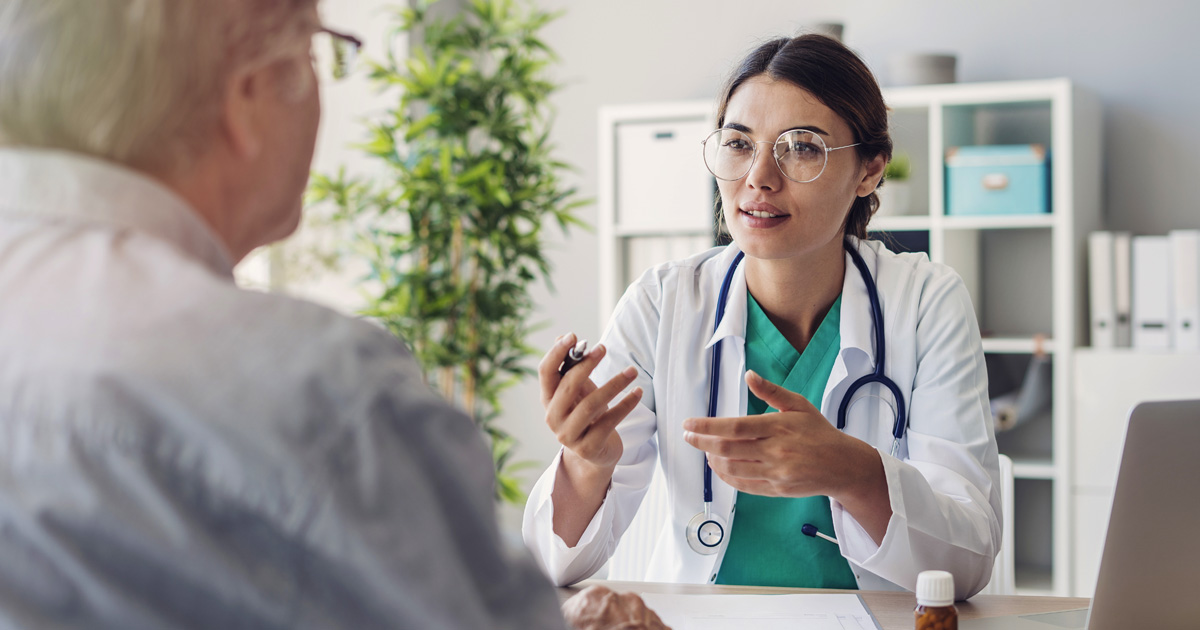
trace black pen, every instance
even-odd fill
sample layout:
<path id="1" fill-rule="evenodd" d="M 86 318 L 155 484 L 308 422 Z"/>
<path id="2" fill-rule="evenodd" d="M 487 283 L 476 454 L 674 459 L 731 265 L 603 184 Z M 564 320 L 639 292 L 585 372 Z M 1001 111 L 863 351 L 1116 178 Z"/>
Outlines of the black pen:
<path id="1" fill-rule="evenodd" d="M 559 369 L 560 376 L 564 375 L 573 367 L 582 361 L 586 357 L 587 340 L 580 340 L 576 345 L 569 350 L 565 359 Z"/>

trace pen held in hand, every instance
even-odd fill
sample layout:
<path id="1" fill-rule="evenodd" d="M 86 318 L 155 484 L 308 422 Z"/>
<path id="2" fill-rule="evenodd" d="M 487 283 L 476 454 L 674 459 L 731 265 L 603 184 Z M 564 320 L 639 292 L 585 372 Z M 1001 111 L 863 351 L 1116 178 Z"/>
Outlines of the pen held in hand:
<path id="1" fill-rule="evenodd" d="M 580 340 L 576 345 L 569 350 L 565 359 L 559 368 L 559 372 L 560 376 L 564 375 L 573 367 L 582 361 L 586 357 L 587 351 L 587 340 Z"/>

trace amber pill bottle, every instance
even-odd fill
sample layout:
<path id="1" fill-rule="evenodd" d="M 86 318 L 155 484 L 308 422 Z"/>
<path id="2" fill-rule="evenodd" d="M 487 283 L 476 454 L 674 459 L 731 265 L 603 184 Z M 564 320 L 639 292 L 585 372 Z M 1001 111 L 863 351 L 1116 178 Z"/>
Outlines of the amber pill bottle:
<path id="1" fill-rule="evenodd" d="M 954 586 L 952 574 L 944 571 L 923 571 L 918 576 L 916 594 L 917 606 L 914 612 L 915 618 L 915 630 L 957 630 L 957 612 L 954 606 Z"/>

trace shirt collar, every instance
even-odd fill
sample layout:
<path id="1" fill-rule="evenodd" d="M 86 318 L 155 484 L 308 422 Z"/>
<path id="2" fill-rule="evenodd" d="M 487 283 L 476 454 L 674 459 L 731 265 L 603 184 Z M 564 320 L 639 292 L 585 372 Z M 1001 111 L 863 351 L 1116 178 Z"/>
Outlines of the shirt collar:
<path id="1" fill-rule="evenodd" d="M 870 303 L 865 283 L 849 253 L 845 253 L 845 264 L 839 332 L 841 339 L 841 354 L 844 360 L 857 359 L 868 363 L 875 354 Z M 706 345 L 706 349 L 726 338 L 745 338 L 748 305 L 744 264 L 739 264 L 734 273 L 727 300 L 725 315 Z M 716 258 L 719 271 L 715 276 L 715 291 L 718 292 L 730 264 L 740 250 L 735 243 L 731 243 L 723 254 Z M 863 257 L 873 277 L 877 271 L 877 258 L 875 250 L 867 242 L 848 236 L 849 241 Z"/>
<path id="2" fill-rule="evenodd" d="M 170 243 L 215 272 L 232 277 L 232 259 L 226 248 L 194 209 L 178 195 L 159 182 L 139 172 L 104 160 L 64 151 L 33 149 L 0 149 L 0 216 L 21 216 L 93 223 L 146 233 Z"/>

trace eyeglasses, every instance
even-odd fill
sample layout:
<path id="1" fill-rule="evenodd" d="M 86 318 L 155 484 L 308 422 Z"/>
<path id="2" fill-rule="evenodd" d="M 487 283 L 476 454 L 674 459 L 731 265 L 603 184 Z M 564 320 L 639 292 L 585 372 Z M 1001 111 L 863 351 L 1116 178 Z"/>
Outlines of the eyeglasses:
<path id="1" fill-rule="evenodd" d="M 829 148 L 818 133 L 801 129 L 784 131 L 773 144 L 773 156 L 778 167 L 785 177 L 797 183 L 806 183 L 816 180 L 823 172 L 827 164 L 829 152 L 857 146 L 861 143 Z M 746 176 L 752 168 L 758 152 L 758 144 L 772 144 L 766 141 L 755 142 L 747 134 L 734 129 L 722 128 L 714 131 L 702 142 L 705 163 L 709 171 L 718 179 L 726 181 L 738 180 Z"/>
<path id="2" fill-rule="evenodd" d="M 331 53 L 331 75 L 336 81 L 346 78 L 352 71 L 359 52 L 363 46 L 363 42 L 355 36 L 340 32 L 321 26 L 315 34 L 314 49 L 318 46 L 329 46 Z M 327 40 L 327 44 L 316 44 L 319 39 Z"/>

